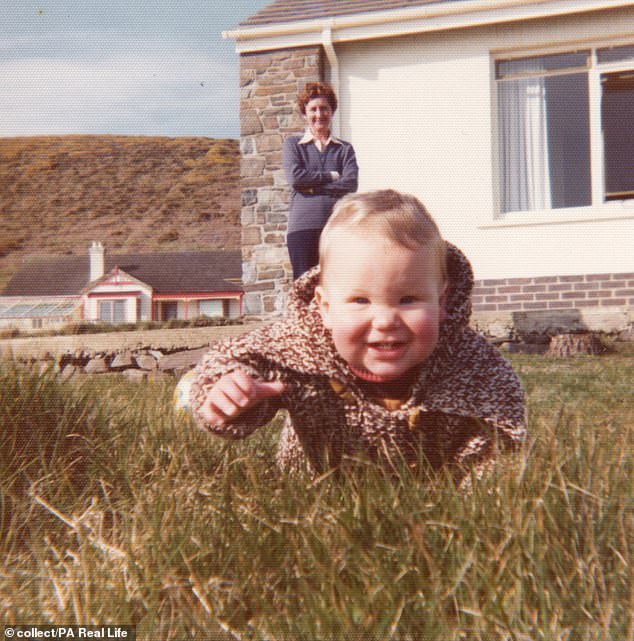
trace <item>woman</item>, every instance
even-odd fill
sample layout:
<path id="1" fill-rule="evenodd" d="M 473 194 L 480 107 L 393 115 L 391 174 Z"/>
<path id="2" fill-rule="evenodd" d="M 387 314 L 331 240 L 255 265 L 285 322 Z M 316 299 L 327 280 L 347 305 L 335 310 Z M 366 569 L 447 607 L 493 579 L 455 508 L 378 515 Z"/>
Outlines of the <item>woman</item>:
<path id="1" fill-rule="evenodd" d="M 305 133 L 300 136 L 291 136 L 284 141 L 282 162 L 286 177 L 292 189 L 288 226 L 287 243 L 295 280 L 318 263 L 318 251 L 319 237 L 336 201 L 345 194 L 356 191 L 358 184 L 358 168 L 354 150 L 351 144 L 332 136 L 331 131 L 332 118 L 338 103 L 332 87 L 325 82 L 308 83 L 298 98 L 297 104 L 307 126 Z"/>

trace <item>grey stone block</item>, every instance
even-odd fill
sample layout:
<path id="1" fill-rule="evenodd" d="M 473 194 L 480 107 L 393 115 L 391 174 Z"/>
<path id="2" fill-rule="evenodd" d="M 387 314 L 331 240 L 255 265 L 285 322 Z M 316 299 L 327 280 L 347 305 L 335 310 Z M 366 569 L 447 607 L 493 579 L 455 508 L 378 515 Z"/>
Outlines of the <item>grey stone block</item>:
<path id="1" fill-rule="evenodd" d="M 108 372 L 109 368 L 106 359 L 103 357 L 97 357 L 92 359 L 85 365 L 84 370 L 85 374 L 96 374 Z"/>
<path id="2" fill-rule="evenodd" d="M 198 349 L 182 351 L 167 355 L 160 359 L 158 366 L 161 371 L 174 371 L 184 369 L 189 369 L 197 365 L 208 350 L 208 347 L 204 347 Z"/>
<path id="3" fill-rule="evenodd" d="M 155 370 L 158 366 L 158 361 L 154 357 L 147 353 L 143 353 L 135 355 L 134 359 L 138 367 L 139 368 L 145 370 Z"/>
<path id="4" fill-rule="evenodd" d="M 134 367 L 134 363 L 132 353 L 128 351 L 116 354 L 110 364 L 110 369 L 115 370 L 121 370 L 130 368 Z"/>
<path id="5" fill-rule="evenodd" d="M 134 381 L 138 381 L 145 380 L 148 376 L 148 371 L 139 369 L 127 369 L 122 372 L 122 375 L 128 379 Z"/>

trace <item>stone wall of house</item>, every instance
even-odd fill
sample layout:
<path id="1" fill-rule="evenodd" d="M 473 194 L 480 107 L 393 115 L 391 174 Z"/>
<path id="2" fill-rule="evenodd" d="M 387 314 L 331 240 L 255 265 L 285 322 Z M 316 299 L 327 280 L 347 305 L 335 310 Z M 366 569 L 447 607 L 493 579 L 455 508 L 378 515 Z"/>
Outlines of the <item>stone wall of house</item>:
<path id="1" fill-rule="evenodd" d="M 269 316 L 283 313 L 286 292 L 292 281 L 292 273 L 286 246 L 286 234 L 290 191 L 284 176 L 281 163 L 283 139 L 290 134 L 302 132 L 304 124 L 296 105 L 297 97 L 307 82 L 321 80 L 323 76 L 323 58 L 321 46 L 240 55 L 241 177 L 242 182 L 241 211 L 244 298 L 243 309 L 246 316 Z"/>

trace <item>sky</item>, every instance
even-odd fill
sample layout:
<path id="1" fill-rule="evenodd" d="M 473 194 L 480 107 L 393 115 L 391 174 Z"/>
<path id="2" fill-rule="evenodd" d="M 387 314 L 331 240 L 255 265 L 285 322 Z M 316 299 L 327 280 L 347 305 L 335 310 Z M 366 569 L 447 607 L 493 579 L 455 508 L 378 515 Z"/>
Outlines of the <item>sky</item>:
<path id="1" fill-rule="evenodd" d="M 235 29 L 239 23 L 268 4 L 266 0 L 0 0 L 0 136 L 91 134 L 202 136 L 217 138 L 237 138 L 239 134 L 239 104 L 238 59 L 234 41 L 223 39 L 222 32 Z"/>

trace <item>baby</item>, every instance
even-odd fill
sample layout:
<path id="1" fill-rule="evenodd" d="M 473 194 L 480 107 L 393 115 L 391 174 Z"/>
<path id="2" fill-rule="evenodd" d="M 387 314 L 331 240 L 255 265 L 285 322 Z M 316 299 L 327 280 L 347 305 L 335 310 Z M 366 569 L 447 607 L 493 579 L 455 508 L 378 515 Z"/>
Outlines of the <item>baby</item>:
<path id="1" fill-rule="evenodd" d="M 361 455 L 392 466 L 398 460 L 414 467 L 424 460 L 435 470 L 448 465 L 458 484 L 464 486 L 493 466 L 501 449 L 518 447 L 526 436 L 524 392 L 516 375 L 495 348 L 468 326 L 473 275 L 469 263 L 459 250 L 443 240 L 434 221 L 416 198 L 389 189 L 349 195 L 339 201 L 321 235 L 319 265 L 295 281 L 285 318 L 247 334 L 215 344 L 197 368 L 191 392 L 192 409 L 201 428 L 232 439 L 243 438 L 270 422 L 279 408 L 288 410 L 278 449 L 278 464 L 291 471 L 305 467 L 317 475 Z"/>

